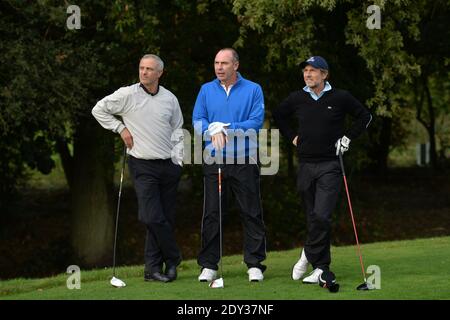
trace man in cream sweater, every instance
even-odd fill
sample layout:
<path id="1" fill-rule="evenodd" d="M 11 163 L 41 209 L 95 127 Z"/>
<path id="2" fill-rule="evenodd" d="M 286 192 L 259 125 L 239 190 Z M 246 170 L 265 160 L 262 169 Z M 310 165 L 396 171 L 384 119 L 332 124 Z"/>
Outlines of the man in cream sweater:
<path id="1" fill-rule="evenodd" d="M 181 177 L 183 152 L 182 145 L 183 134 L 181 129 L 183 124 L 183 116 L 176 96 L 159 84 L 159 79 L 163 73 L 164 65 L 163 61 L 156 55 L 148 54 L 141 58 L 139 66 L 139 82 L 130 86 L 120 88 L 112 94 L 105 97 L 96 104 L 92 111 L 93 115 L 104 128 L 119 133 L 127 148 L 129 172 L 135 186 L 138 202 L 139 220 L 146 225 L 145 260 L 144 280 L 148 281 L 152 280 L 166 282 L 175 280 L 177 276 L 176 268 L 182 260 L 180 251 L 176 243 L 174 231 L 175 217 L 175 202 L 178 184 Z M 120 116 L 122 121 L 115 117 Z"/>

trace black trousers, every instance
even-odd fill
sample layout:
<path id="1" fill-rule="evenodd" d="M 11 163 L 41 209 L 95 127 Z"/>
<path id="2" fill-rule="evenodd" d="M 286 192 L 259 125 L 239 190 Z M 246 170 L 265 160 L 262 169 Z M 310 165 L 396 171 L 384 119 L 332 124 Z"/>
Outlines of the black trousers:
<path id="1" fill-rule="evenodd" d="M 241 218 L 244 230 L 244 260 L 248 268 L 257 267 L 264 271 L 266 267 L 260 263 L 266 258 L 266 245 L 265 228 L 263 217 L 260 195 L 260 170 L 257 164 L 221 164 L 222 172 L 222 229 L 223 227 L 223 219 L 226 214 L 226 208 L 227 190 L 229 190 L 234 194 L 241 212 Z M 204 164 L 203 168 L 204 178 L 204 206 L 201 231 L 202 237 L 202 244 L 198 259 L 198 264 L 203 267 L 211 269 L 217 270 L 220 257 L 219 216 L 218 171 L 219 164 L 214 164 L 210 165 Z M 234 241 L 232 238 L 224 241 Z M 225 238 L 222 231 L 222 238 Z"/>
<path id="2" fill-rule="evenodd" d="M 145 272 L 162 272 L 163 264 L 167 267 L 179 265 L 182 259 L 180 251 L 177 245 L 174 232 L 175 224 L 175 208 L 177 189 L 181 175 L 182 168 L 174 164 L 171 159 L 161 160 L 148 160 L 138 159 L 130 156 L 128 163 L 131 176 L 133 180 L 137 196 L 138 204 L 138 214 L 139 220 L 145 224 L 147 230 L 146 234 L 145 249 L 144 255 L 145 259 Z"/>
<path id="3" fill-rule="evenodd" d="M 335 208 L 342 184 L 342 176 L 338 160 L 315 163 L 300 163 L 299 167 L 297 185 L 303 200 L 307 223 L 307 238 L 304 247 L 306 257 L 313 267 L 328 270 L 331 262 L 330 246 L 331 232 L 331 221 L 332 213 Z"/>

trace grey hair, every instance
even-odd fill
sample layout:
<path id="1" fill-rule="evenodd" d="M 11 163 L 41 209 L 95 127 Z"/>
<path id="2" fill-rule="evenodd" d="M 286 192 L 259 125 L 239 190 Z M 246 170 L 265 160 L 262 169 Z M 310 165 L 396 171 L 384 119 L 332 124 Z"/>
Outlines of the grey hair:
<path id="1" fill-rule="evenodd" d="M 320 71 L 326 75 L 325 81 L 328 80 L 329 80 L 330 76 L 329 70 L 324 69 L 320 69 Z"/>
<path id="2" fill-rule="evenodd" d="M 154 59 L 157 63 L 159 67 L 159 69 L 161 72 L 164 68 L 164 63 L 160 57 L 154 54 L 146 54 L 140 59 L 150 59 L 148 58 Z"/>
<path id="3" fill-rule="evenodd" d="M 221 51 L 227 51 L 225 50 L 231 51 L 234 63 L 235 62 L 239 62 L 239 56 L 236 50 L 232 48 L 224 48 L 220 50 L 219 49 L 219 53 Z"/>

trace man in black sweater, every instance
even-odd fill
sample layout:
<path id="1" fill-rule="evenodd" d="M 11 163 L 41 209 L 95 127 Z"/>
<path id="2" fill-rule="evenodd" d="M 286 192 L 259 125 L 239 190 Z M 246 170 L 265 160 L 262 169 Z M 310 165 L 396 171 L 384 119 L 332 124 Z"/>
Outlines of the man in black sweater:
<path id="1" fill-rule="evenodd" d="M 349 149 L 350 141 L 358 137 L 368 126 L 372 118 L 370 112 L 348 92 L 343 90 L 332 88 L 328 80 L 328 64 L 321 56 L 313 56 L 301 64 L 306 85 L 303 89 L 291 93 L 273 113 L 273 117 L 283 136 L 293 143 L 297 149 L 299 164 L 297 186 L 302 197 L 307 220 L 307 238 L 299 260 L 294 266 L 292 272 L 292 278 L 297 281 L 306 273 L 309 262 L 314 269 L 309 276 L 303 279 L 303 283 L 317 283 L 323 271 L 328 270 L 331 262 L 330 247 L 331 216 L 336 204 L 341 186 L 342 177 L 338 158 L 339 152 L 343 153 Z M 347 114 L 351 115 L 354 119 L 352 126 L 348 129 L 344 128 L 344 122 Z M 291 128 L 289 124 L 290 120 L 293 116 L 298 120 L 298 131 Z"/>

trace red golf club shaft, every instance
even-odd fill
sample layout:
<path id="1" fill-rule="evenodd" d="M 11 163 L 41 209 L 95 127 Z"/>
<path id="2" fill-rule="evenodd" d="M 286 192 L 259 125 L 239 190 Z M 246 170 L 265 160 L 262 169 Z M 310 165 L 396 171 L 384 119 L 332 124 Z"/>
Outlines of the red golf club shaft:
<path id="1" fill-rule="evenodd" d="M 366 277 L 365 270 L 362 258 L 357 231 L 354 217 L 352 207 L 349 190 L 348 191 L 348 186 L 346 178 L 343 160 L 342 154 L 343 153 L 339 152 L 339 159 L 342 173 L 348 202 L 353 228 L 356 240 L 358 251 L 362 273 L 364 278 L 364 282 L 366 282 Z"/>
<path id="2" fill-rule="evenodd" d="M 347 183 L 346 177 L 347 176 L 343 175 L 346 192 L 349 206 L 349 209 L 351 216 L 354 232 L 356 240 L 358 251 L 360 262 L 361 267 L 364 279 L 365 282 L 366 280 L 365 270 L 362 258 L 357 231 L 353 213 L 351 201 Z"/>

